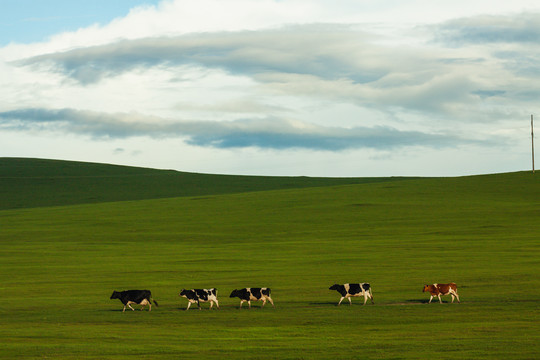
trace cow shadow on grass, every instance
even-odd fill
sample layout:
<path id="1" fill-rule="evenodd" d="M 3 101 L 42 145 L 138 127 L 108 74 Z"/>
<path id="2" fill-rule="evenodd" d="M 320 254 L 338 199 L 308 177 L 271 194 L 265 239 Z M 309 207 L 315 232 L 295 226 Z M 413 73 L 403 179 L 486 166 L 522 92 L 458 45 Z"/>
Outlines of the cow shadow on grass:
<path id="1" fill-rule="evenodd" d="M 111 312 L 122 312 L 124 311 L 120 308 L 121 309 L 108 309 L 104 311 Z M 134 311 L 130 309 L 129 310 L 130 313 L 142 312 L 141 310 L 137 309 Z M 148 312 L 147 308 L 146 310 L 145 308 L 144 312 Z M 126 308 L 125 313 L 128 313 L 128 311 Z M 150 311 L 153 312 L 154 312 L 154 310 Z"/>
<path id="2" fill-rule="evenodd" d="M 337 306 L 337 301 L 313 301 L 309 302 L 309 305 L 318 306 L 325 306 L 332 305 Z"/>
<path id="3" fill-rule="evenodd" d="M 338 302 L 339 300 L 335 301 L 312 301 L 308 303 L 311 306 L 331 306 L 338 307 Z M 363 298 L 362 301 L 357 302 L 353 301 L 351 305 L 347 302 L 343 301 L 339 307 L 361 306 L 365 306 L 363 304 Z M 366 306 L 370 305 L 374 305 L 367 301 Z"/>
<path id="4" fill-rule="evenodd" d="M 408 299 L 403 302 L 403 304 L 425 304 L 429 303 L 429 299 L 422 298 L 420 299 Z"/>
<path id="5" fill-rule="evenodd" d="M 424 298 L 422 299 L 412 299 L 406 300 L 402 303 L 405 304 L 429 304 L 429 298 Z M 446 300 L 442 299 L 442 303 L 444 304 L 447 303 L 451 303 L 451 300 Z M 434 298 L 431 303 L 439 303 L 439 300 L 436 298 Z M 457 301 L 454 302 L 457 303 Z"/>
<path id="6" fill-rule="evenodd" d="M 368 301 L 364 306 L 363 302 L 363 298 L 362 301 L 352 302 L 352 306 L 362 306 L 360 307 L 367 306 L 365 307 L 381 305 L 381 306 L 402 305 L 428 304 L 430 299 L 409 299 L 399 302 L 390 302 L 376 303 L 372 304 Z M 331 301 L 313 301 L 308 303 L 311 306 L 330 306 L 337 307 L 338 301 L 333 302 Z M 339 307 L 350 307 L 349 303 L 344 301 Z M 445 302 L 443 299 L 443 303 Z"/>

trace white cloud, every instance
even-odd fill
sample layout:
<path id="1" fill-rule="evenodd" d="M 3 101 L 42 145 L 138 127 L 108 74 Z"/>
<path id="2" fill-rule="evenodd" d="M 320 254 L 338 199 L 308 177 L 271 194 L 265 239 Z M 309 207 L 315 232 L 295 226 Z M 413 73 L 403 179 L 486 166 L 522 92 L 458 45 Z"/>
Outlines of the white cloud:
<path id="1" fill-rule="evenodd" d="M 532 112 L 539 94 L 531 85 L 540 75 L 540 52 L 530 40 L 540 33 L 537 26 L 520 26 L 540 19 L 536 3 L 529 1 L 506 3 L 488 1 L 447 3 L 428 1 L 340 1 L 340 7 L 333 1 L 205 0 L 197 1 L 163 1 L 159 6 L 135 8 L 125 17 L 102 26 L 97 25 L 52 37 L 48 42 L 0 47 L 0 94 L 2 98 L 0 126 L 11 134 L 51 137 L 63 133 L 83 140 L 85 151 L 106 160 L 108 155 L 129 163 L 160 158 L 160 163 L 178 164 L 171 155 L 164 155 L 168 146 L 195 159 L 220 158 L 224 162 L 206 162 L 227 172 L 256 173 L 272 166 L 282 175 L 285 168 L 297 169 L 299 174 L 320 175 L 352 160 L 352 154 L 373 166 L 389 167 L 398 157 L 386 157 L 388 150 L 398 148 L 406 154 L 399 158 L 419 171 L 419 159 L 437 161 L 425 151 L 461 158 L 470 170 L 474 157 L 468 158 L 459 150 L 469 147 L 492 149 L 481 154 L 507 163 L 485 162 L 501 170 L 514 167 L 509 142 L 523 143 L 521 119 Z M 453 166 L 457 173 L 466 173 L 457 162 Z M 285 162 L 281 168 L 275 159 Z M 328 165 L 318 165 L 316 158 Z"/>

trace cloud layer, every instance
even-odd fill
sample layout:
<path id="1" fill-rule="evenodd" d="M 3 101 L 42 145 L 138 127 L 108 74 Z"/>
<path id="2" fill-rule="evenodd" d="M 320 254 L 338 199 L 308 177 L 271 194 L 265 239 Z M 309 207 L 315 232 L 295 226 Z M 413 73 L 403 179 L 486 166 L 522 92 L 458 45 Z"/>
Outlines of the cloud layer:
<path id="1" fill-rule="evenodd" d="M 143 136 L 155 138 L 184 138 L 187 143 L 198 146 L 222 148 L 233 148 L 256 147 L 282 150 L 292 148 L 336 151 L 360 148 L 387 149 L 405 146 L 451 147 L 461 144 L 479 143 L 456 136 L 424 133 L 416 131 L 400 131 L 386 126 L 346 128 L 326 127 L 277 119 L 239 120 L 229 122 L 203 121 L 187 121 L 173 122 L 163 119 L 146 117 L 136 114 L 108 114 L 68 109 L 55 110 L 39 109 L 25 109 L 0 113 L 1 128 L 5 130 L 27 131 L 44 130 L 72 133 L 100 138 L 121 138 Z"/>
<path id="2" fill-rule="evenodd" d="M 474 146 L 495 154 L 498 148 L 508 152 L 511 144 L 526 142 L 524 121 L 534 110 L 540 91 L 532 85 L 540 74 L 540 50 L 536 45 L 540 36 L 540 10 L 510 13 L 503 6 L 500 13 L 482 14 L 480 6 L 473 15 L 448 19 L 423 4 L 439 21 L 386 23 L 366 19 L 383 19 L 385 14 L 397 21 L 397 9 L 381 2 L 378 6 L 347 2 L 350 11 L 337 10 L 329 2 L 296 0 L 292 2 L 235 0 L 227 5 L 211 0 L 196 5 L 178 0 L 162 2 L 159 6 L 135 8 L 127 16 L 104 26 L 95 26 L 72 33 L 60 34 L 45 43 L 0 47 L 0 95 L 4 100 L 0 108 L 0 128 L 11 133 L 40 134 L 64 134 L 102 141 L 145 137 L 154 141 L 177 139 L 187 147 L 210 149 L 255 149 L 282 152 L 298 149 L 329 152 L 341 157 L 345 151 L 428 148 L 438 152 Z M 116 145 L 114 155 L 140 154 L 150 150 L 119 151 Z M 234 9 L 230 19 L 219 20 L 218 13 Z M 414 21 L 414 8 L 401 8 Z M 514 3 L 516 9 L 530 4 Z"/>

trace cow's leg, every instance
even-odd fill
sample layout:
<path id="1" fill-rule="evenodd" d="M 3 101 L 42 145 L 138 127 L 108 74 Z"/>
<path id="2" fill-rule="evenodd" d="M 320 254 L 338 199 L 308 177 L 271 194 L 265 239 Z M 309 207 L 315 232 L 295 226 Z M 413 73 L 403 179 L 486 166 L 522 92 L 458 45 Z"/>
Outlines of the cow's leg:
<path id="1" fill-rule="evenodd" d="M 431 294 L 430 299 L 428 303 L 432 303 L 431 302 L 434 296 L 432 295 Z"/>
<path id="2" fill-rule="evenodd" d="M 241 309 L 243 304 L 245 300 L 241 300 L 240 303 L 240 307 L 239 308 Z"/>
<path id="3" fill-rule="evenodd" d="M 124 311 L 125 313 L 126 305 L 124 305 L 123 309 L 123 313 Z"/>
<path id="4" fill-rule="evenodd" d="M 191 305 L 191 301 L 188 301 L 188 305 L 186 309 L 186 310 L 190 310 L 189 309 Z"/>
<path id="5" fill-rule="evenodd" d="M 460 300 L 458 295 L 456 291 L 452 290 L 451 289 L 452 300 L 452 304 L 454 300 L 454 295 L 457 299 L 458 303 L 460 303 Z"/>
<path id="6" fill-rule="evenodd" d="M 219 304 L 217 299 L 214 300 L 217 308 L 219 309 Z"/>
<path id="7" fill-rule="evenodd" d="M 149 305 L 149 311 L 151 311 L 151 304 L 150 300 L 145 298 L 138 304 L 141 306 L 140 310 L 143 311 L 145 306 L 148 305 Z M 136 304 L 135 302 L 131 302 L 131 303 Z M 129 305 L 129 302 L 128 303 Z"/>
<path id="8" fill-rule="evenodd" d="M 365 305 L 367 303 L 368 295 L 366 291 L 364 294 L 364 301 L 363 305 Z"/>
<path id="9" fill-rule="evenodd" d="M 251 306 L 251 301 L 250 300 L 246 301 L 248 302 L 248 307 L 250 310 Z"/>
<path id="10" fill-rule="evenodd" d="M 267 298 L 269 302 L 270 300 L 271 305 L 274 307 L 275 307 L 272 299 L 270 299 L 272 298 L 268 296 Z"/>
<path id="11" fill-rule="evenodd" d="M 210 308 L 211 310 L 213 306 L 213 302 L 211 299 L 210 301 Z"/>
<path id="12" fill-rule="evenodd" d="M 341 297 L 340 301 L 338 302 L 337 306 L 341 306 L 340 305 L 342 301 L 345 297 Z"/>
<path id="13" fill-rule="evenodd" d="M 135 311 L 133 307 L 128 303 L 127 306 L 133 311 Z"/>
<path id="14" fill-rule="evenodd" d="M 452 304 L 454 302 L 454 298 L 455 298 L 453 293 L 450 293 L 452 299 L 451 302 Z"/>
<path id="15" fill-rule="evenodd" d="M 441 296 L 442 295 L 438 294 L 438 298 L 440 303 L 442 304 Z"/>
<path id="16" fill-rule="evenodd" d="M 263 308 L 266 303 L 267 300 L 264 298 L 260 299 L 263 301 L 261 308 Z"/>
<path id="17" fill-rule="evenodd" d="M 200 307 L 200 302 L 201 301 L 197 300 L 198 309 L 201 310 L 202 310 L 201 305 Z"/>
<path id="18" fill-rule="evenodd" d="M 352 298 L 350 297 L 348 297 L 348 302 L 349 300 L 350 305 L 352 305 Z"/>

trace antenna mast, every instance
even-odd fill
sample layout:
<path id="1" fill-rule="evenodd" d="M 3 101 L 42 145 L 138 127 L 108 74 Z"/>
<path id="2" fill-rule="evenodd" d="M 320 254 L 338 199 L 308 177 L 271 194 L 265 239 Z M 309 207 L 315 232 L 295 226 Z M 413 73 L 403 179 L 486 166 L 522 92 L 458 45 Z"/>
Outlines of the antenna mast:
<path id="1" fill-rule="evenodd" d="M 533 120 L 533 116 L 531 113 L 531 132 L 532 150 L 532 172 L 535 173 L 534 156 L 534 131 Z"/>

